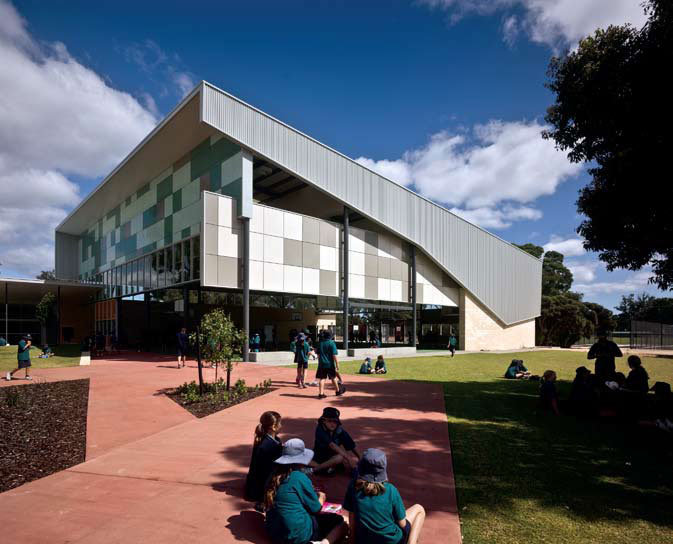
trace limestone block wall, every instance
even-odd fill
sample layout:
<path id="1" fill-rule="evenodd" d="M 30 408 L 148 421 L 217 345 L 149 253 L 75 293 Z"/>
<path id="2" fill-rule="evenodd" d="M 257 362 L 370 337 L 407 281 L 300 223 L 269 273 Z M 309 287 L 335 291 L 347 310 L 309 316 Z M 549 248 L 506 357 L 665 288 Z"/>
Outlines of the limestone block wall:
<path id="1" fill-rule="evenodd" d="M 460 327 L 459 340 L 459 349 L 471 351 L 486 350 L 497 350 L 516 349 L 535 346 L 535 320 L 533 319 L 512 326 L 504 326 L 481 304 L 464 289 L 460 289 L 459 320 Z"/>

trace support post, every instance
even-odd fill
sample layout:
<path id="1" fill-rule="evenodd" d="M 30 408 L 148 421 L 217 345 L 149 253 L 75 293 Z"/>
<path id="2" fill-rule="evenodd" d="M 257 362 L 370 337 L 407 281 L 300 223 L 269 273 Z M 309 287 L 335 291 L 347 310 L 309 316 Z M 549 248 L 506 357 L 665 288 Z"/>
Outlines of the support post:
<path id="1" fill-rule="evenodd" d="M 344 206 L 343 213 L 343 316 L 342 320 L 343 338 L 343 347 L 346 357 L 349 346 L 349 211 L 348 207 Z"/>
<path id="2" fill-rule="evenodd" d="M 61 344 L 62 340 L 61 329 L 62 331 L 61 322 L 61 287 L 60 284 L 57 288 L 57 334 L 56 338 L 57 344 Z"/>
<path id="3" fill-rule="evenodd" d="M 247 218 L 242 218 L 241 220 L 243 227 L 243 255 L 241 267 L 243 298 L 243 327 L 246 337 L 243 347 L 243 362 L 249 362 L 250 317 L 250 295 L 249 290 L 250 284 L 249 280 L 250 258 L 250 220 Z"/>
<path id="4" fill-rule="evenodd" d="M 238 198 L 238 219 L 242 222 L 243 240 L 243 255 L 241 265 L 243 300 L 243 329 L 246 336 L 246 340 L 243 347 L 243 361 L 248 362 L 250 358 L 249 351 L 250 325 L 250 238 L 250 221 L 254 213 L 253 198 L 253 177 L 254 159 L 252 153 L 246 150 L 242 150 L 242 170 L 240 198 Z"/>
<path id="5" fill-rule="evenodd" d="M 189 299 L 189 289 L 187 286 L 183 286 L 183 327 L 187 328 L 188 324 Z"/>
<path id="6" fill-rule="evenodd" d="M 411 249 L 411 280 L 410 284 L 411 288 L 412 318 L 412 325 L 410 337 L 410 342 L 412 347 L 416 347 L 417 343 L 417 300 L 416 265 L 416 248 L 412 244 Z"/>
<path id="7" fill-rule="evenodd" d="M 5 282 L 5 334 L 5 339 L 9 345 L 10 342 L 8 334 L 8 284 L 9 283 Z"/>

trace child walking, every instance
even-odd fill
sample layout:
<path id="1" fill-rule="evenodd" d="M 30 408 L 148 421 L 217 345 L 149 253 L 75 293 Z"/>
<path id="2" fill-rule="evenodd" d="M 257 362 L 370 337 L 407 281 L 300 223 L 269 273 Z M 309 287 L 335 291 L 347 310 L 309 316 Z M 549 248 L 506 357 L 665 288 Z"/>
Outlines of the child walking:
<path id="1" fill-rule="evenodd" d="M 254 433 L 254 440 L 249 469 L 246 479 L 245 488 L 245 495 L 247 499 L 256 502 L 255 508 L 259 511 L 263 511 L 262 504 L 266 483 L 273 470 L 275 460 L 282 455 L 282 444 L 278 437 L 281 426 L 281 415 L 274 411 L 267 411 L 262 414 Z"/>
<path id="2" fill-rule="evenodd" d="M 16 369 L 6 373 L 6 380 L 11 382 L 13 375 L 21 369 L 25 369 L 25 380 L 32 380 L 29 370 L 31 366 L 30 354 L 30 350 L 32 346 L 32 338 L 30 334 L 26 334 L 19 342 L 17 348 L 17 355 L 18 365 Z"/>
<path id="3" fill-rule="evenodd" d="M 286 441 L 282 451 L 283 455 L 276 460 L 276 468 L 265 490 L 264 503 L 267 512 L 265 522 L 267 530 L 273 541 L 279 544 L 308 544 L 316 541 L 322 544 L 333 544 L 346 536 L 348 529 L 342 517 L 338 514 L 320 513 L 325 499 L 325 493 L 316 493 L 310 480 L 305 472 L 313 457 L 313 451 L 306 448 L 303 441 L 297 437 Z"/>
<path id="4" fill-rule="evenodd" d="M 355 465 L 351 457 L 360 458 L 355 442 L 342 426 L 339 410 L 333 407 L 326 407 L 318 421 L 315 434 L 315 462 L 314 471 L 327 470 L 330 474 L 339 464 L 350 471 Z"/>
<path id="5" fill-rule="evenodd" d="M 386 456 L 383 451 L 373 448 L 365 450 L 358 464 L 357 478 L 349 484 L 343 503 L 343 508 L 349 512 L 350 540 L 359 543 L 396 544 L 416 544 L 425 518 L 425 509 L 417 503 L 406 510 L 396 487 L 388 481 Z"/>
<path id="6" fill-rule="evenodd" d="M 298 335 L 295 348 L 295 355 L 294 360 L 297 365 L 297 373 L 296 382 L 299 388 L 306 388 L 305 381 L 305 374 L 308 367 L 308 362 L 310 350 L 310 346 L 305 335 L 302 333 Z"/>

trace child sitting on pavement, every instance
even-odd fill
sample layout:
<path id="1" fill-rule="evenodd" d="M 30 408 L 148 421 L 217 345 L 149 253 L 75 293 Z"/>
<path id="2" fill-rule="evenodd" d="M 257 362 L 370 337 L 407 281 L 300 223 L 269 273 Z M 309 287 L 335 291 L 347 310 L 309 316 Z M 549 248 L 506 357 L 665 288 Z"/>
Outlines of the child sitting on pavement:
<path id="1" fill-rule="evenodd" d="M 355 463 L 351 456 L 359 460 L 360 456 L 356 449 L 356 445 L 350 435 L 346 432 L 341 423 L 339 410 L 333 407 L 325 407 L 316 427 L 314 448 L 315 452 L 315 460 L 317 464 L 314 468 L 314 472 L 326 470 L 329 475 L 337 468 L 341 466 L 348 470 L 354 469 Z"/>
<path id="2" fill-rule="evenodd" d="M 264 501 L 266 512 L 265 524 L 268 532 L 274 542 L 281 544 L 306 544 L 318 542 L 322 544 L 334 544 L 346 536 L 347 527 L 341 515 L 333 513 L 321 513 L 322 506 L 326 499 L 324 492 L 317 493 L 305 472 L 313 457 L 313 451 L 307 449 L 301 439 L 294 438 L 287 441 L 283 447 L 283 455 L 276 460 L 276 467 L 266 486 Z"/>
<path id="3" fill-rule="evenodd" d="M 382 450 L 371 448 L 364 451 L 357 468 L 357 477 L 350 483 L 343 502 L 343 508 L 349 512 L 350 541 L 359 543 L 416 544 L 425 518 L 425 510 L 421 505 L 415 504 L 406 510 L 396 487 L 388 481 L 386 456 Z"/>
<path id="4" fill-rule="evenodd" d="M 378 355 L 374 371 L 377 374 L 386 374 L 387 372 L 386 364 L 383 355 Z"/>
<path id="5" fill-rule="evenodd" d="M 366 357 L 366 358 L 362 364 L 359 371 L 360 374 L 371 374 L 372 372 L 371 360 L 370 357 Z"/>
<path id="6" fill-rule="evenodd" d="M 255 429 L 253 447 L 249 469 L 245 484 L 245 495 L 247 499 L 257 503 L 255 507 L 258 511 L 263 511 L 261 506 L 264 496 L 265 485 L 274 467 L 274 461 L 282 455 L 282 444 L 278 436 L 281 426 L 281 415 L 274 411 L 267 411 L 260 416 L 259 423 Z"/>

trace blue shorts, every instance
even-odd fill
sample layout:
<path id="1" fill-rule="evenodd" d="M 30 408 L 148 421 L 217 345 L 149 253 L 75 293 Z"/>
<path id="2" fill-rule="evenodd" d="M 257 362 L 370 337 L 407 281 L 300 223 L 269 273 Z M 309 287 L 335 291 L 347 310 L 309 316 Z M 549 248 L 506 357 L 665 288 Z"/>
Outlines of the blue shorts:
<path id="1" fill-rule="evenodd" d="M 300 369 L 307 369 L 308 367 L 308 361 L 304 361 L 306 362 L 297 362 L 297 368 Z"/>

